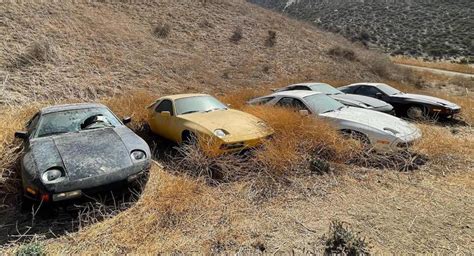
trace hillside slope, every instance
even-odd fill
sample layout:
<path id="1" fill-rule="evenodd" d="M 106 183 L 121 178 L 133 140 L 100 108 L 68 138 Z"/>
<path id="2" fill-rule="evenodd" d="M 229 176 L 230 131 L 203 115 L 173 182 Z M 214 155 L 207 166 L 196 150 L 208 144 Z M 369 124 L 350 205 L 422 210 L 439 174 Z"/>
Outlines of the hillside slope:
<path id="1" fill-rule="evenodd" d="M 350 0 L 325 1 L 321 0 L 299 0 L 295 1 L 281 0 L 251 0 L 249 1 L 287 14 L 293 17 L 310 22 L 323 29 L 341 34 L 349 39 L 367 44 L 376 45 L 396 55 L 426 56 L 445 58 L 474 56 L 474 2 L 469 0 L 441 0 L 427 1 L 421 0 L 399 1 L 392 1 L 372 0 L 368 1 Z"/>
<path id="2" fill-rule="evenodd" d="M 147 2 L 134 4 L 93 2 L 87 3 L 0 3 L 1 22 L 0 73 L 1 88 L 0 103 L 22 103 L 32 100 L 73 98 L 92 99 L 105 95 L 118 94 L 130 89 L 139 88 L 149 89 L 161 93 L 189 91 L 222 91 L 225 87 L 252 86 L 259 83 L 291 78 L 302 73 L 309 74 L 314 78 L 377 78 L 364 63 L 355 65 L 349 62 L 331 58 L 325 53 L 335 45 L 350 45 L 343 39 L 328 33 L 321 32 L 308 26 L 241 1 L 176 1 Z M 266 45 L 269 29 L 277 32 L 274 46 Z M 229 39 L 238 31 L 243 39 L 233 42 Z"/>

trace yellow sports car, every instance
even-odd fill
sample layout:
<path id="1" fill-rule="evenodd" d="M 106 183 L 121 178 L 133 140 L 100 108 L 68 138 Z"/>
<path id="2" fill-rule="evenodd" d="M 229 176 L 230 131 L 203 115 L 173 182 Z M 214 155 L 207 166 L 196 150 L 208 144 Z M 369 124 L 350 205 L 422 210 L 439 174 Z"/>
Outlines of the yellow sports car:
<path id="1" fill-rule="evenodd" d="M 273 129 L 269 127 L 260 119 L 247 113 L 231 109 L 212 96 L 205 94 L 181 94 L 162 97 L 148 107 L 149 111 L 148 122 L 152 131 L 157 134 L 178 143 L 189 142 L 195 138 L 200 142 L 212 140 L 213 147 L 212 148 L 215 153 L 221 153 L 240 150 L 257 146 L 262 143 L 262 141 L 273 133 Z"/>

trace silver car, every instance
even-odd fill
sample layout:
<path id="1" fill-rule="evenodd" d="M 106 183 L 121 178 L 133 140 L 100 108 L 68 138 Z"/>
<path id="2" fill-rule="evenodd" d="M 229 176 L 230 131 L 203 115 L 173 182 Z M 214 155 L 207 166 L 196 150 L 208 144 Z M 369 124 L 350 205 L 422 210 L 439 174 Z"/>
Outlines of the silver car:
<path id="1" fill-rule="evenodd" d="M 277 92 L 289 91 L 298 90 L 303 90 L 319 92 L 323 93 L 345 105 L 355 107 L 369 109 L 386 113 L 393 114 L 393 108 L 390 104 L 380 100 L 365 96 L 352 94 L 347 94 L 339 90 L 328 84 L 324 83 L 299 83 L 297 84 L 293 84 L 274 91 Z"/>
<path id="2" fill-rule="evenodd" d="M 351 135 L 381 152 L 387 152 L 406 148 L 421 137 L 421 131 L 414 125 L 394 116 L 379 112 L 360 108 L 348 107 L 333 99 L 325 94 L 311 91 L 284 91 L 261 97 L 250 100 L 247 104 L 256 105 L 261 104 L 293 108 L 299 111 L 303 115 L 313 115 L 321 117 L 328 120 L 339 130 L 345 134 Z"/>

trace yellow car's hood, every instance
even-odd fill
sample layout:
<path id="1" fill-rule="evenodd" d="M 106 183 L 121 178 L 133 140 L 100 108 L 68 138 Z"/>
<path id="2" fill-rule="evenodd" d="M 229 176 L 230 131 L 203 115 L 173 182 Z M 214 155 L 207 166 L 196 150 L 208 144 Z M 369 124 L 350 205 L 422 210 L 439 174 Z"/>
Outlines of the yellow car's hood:
<path id="1" fill-rule="evenodd" d="M 193 123 L 207 130 L 209 134 L 213 134 L 214 130 L 218 129 L 222 129 L 229 133 L 229 137 L 245 136 L 250 135 L 257 135 L 266 136 L 274 132 L 270 127 L 269 127 L 260 119 L 247 113 L 231 109 L 226 110 L 218 110 L 206 113 L 193 113 L 179 116 L 180 118 Z"/>

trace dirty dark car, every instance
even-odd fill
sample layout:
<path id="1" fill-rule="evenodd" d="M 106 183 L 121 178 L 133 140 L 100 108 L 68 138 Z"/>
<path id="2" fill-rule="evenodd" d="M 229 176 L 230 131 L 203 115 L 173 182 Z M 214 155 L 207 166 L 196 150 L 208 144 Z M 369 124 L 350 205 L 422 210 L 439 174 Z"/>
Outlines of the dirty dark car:
<path id="1" fill-rule="evenodd" d="M 147 143 L 125 125 L 131 121 L 130 117 L 119 120 L 105 105 L 88 103 L 60 105 L 45 108 L 36 113 L 26 125 L 26 131 L 16 132 L 15 136 L 24 140 L 24 154 L 21 160 L 21 174 L 25 198 L 46 202 L 54 202 L 78 198 L 92 191 L 108 190 L 110 184 L 126 184 L 135 180 L 146 172 L 151 165 L 150 150 Z"/>

